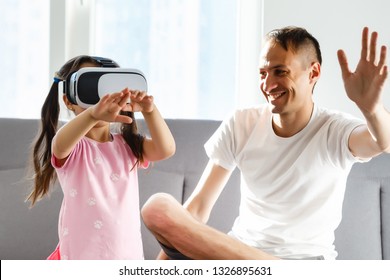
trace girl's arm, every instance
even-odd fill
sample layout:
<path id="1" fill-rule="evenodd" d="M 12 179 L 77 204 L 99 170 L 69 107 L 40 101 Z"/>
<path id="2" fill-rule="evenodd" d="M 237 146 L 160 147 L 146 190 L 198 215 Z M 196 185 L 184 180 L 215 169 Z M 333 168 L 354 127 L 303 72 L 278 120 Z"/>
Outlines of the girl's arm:
<path id="1" fill-rule="evenodd" d="M 146 92 L 132 91 L 130 96 L 131 102 L 130 106 L 132 111 L 140 111 L 143 115 L 146 123 L 149 129 L 151 139 L 146 139 L 143 146 L 145 159 L 149 161 L 157 161 L 165 159 L 171 156 L 175 153 L 176 148 L 174 139 L 166 123 L 159 112 L 157 108 L 153 102 L 153 97 L 146 95 Z"/>
<path id="2" fill-rule="evenodd" d="M 90 133 L 91 138 L 98 140 L 109 136 L 109 127 L 108 122 L 126 122 L 131 123 L 131 118 L 119 114 L 121 110 L 125 107 L 130 94 L 128 91 L 124 90 L 124 91 L 105 96 L 95 105 L 87 109 L 76 115 L 76 117 L 67 123 L 57 132 L 52 141 L 52 154 L 57 158 L 57 164 L 62 165 L 81 138 Z M 107 124 L 96 128 L 93 132 L 92 130 L 99 121 L 106 121 Z"/>
<path id="3" fill-rule="evenodd" d="M 143 113 L 144 118 L 149 129 L 151 139 L 145 139 L 144 146 L 144 155 L 147 160 L 152 161 L 156 161 L 165 159 L 171 156 L 175 153 L 176 148 L 174 139 L 166 123 L 160 114 L 156 106 L 154 106 L 153 111 L 147 113 Z"/>

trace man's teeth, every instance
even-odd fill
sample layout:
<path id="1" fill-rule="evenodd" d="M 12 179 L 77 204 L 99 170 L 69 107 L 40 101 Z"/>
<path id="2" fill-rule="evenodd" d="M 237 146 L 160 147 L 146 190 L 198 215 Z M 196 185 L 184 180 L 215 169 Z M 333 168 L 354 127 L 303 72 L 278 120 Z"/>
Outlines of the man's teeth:
<path id="1" fill-rule="evenodd" d="M 283 91 L 282 93 L 278 93 L 270 94 L 268 95 L 270 100 L 275 100 L 280 97 L 285 93 Z"/>

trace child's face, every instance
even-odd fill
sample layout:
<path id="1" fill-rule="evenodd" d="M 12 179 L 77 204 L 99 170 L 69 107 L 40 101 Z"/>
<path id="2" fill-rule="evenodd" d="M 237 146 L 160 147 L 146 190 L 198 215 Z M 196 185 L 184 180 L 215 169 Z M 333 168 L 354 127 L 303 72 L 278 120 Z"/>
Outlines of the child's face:
<path id="1" fill-rule="evenodd" d="M 73 111 L 76 116 L 82 112 L 85 111 L 85 108 L 83 108 L 70 102 L 66 96 L 65 94 L 63 97 L 65 104 L 69 110 Z M 86 63 L 81 64 L 80 69 L 82 68 L 89 67 L 97 67 L 99 66 L 95 64 L 90 62 L 86 62 Z"/>

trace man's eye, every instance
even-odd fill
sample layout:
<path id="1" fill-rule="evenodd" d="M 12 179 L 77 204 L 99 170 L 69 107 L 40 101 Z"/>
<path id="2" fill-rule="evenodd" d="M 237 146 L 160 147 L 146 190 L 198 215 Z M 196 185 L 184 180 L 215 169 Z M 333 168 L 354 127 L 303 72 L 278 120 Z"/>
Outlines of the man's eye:
<path id="1" fill-rule="evenodd" d="M 276 71 L 275 69 L 275 74 L 279 76 L 287 74 L 287 71 L 279 69 L 277 69 Z"/>
<path id="2" fill-rule="evenodd" d="M 260 72 L 259 75 L 260 73 L 260 78 L 263 79 L 265 79 L 267 74 L 266 72 Z"/>

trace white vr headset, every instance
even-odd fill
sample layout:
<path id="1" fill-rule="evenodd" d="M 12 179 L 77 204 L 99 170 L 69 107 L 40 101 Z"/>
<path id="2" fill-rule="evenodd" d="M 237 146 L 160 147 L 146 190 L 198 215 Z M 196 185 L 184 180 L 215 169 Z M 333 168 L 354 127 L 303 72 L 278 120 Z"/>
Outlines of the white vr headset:
<path id="1" fill-rule="evenodd" d="M 63 83 L 63 89 L 59 88 L 67 97 L 70 102 L 83 108 L 87 108 L 92 106 L 97 103 L 104 95 L 118 92 L 126 88 L 133 90 L 147 91 L 147 82 L 143 73 L 136 69 L 112 68 L 114 66 L 108 66 L 102 65 L 102 67 L 84 67 L 70 75 L 66 81 L 60 82 Z"/>

